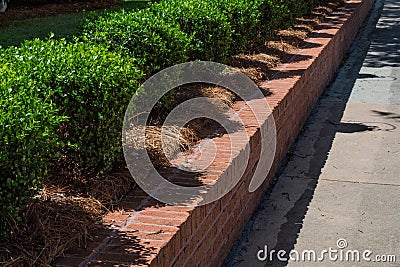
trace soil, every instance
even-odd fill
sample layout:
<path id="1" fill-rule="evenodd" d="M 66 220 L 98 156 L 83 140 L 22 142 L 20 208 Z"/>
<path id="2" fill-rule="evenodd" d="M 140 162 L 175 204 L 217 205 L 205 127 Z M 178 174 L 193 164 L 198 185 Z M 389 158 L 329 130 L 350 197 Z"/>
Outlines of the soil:
<path id="1" fill-rule="evenodd" d="M 51 3 L 43 2 L 39 3 L 25 2 L 21 2 L 13 3 L 13 1 L 8 4 L 8 7 L 5 13 L 0 14 L 0 18 L 3 20 L 11 21 L 29 19 L 55 15 L 62 14 L 82 12 L 83 10 L 90 11 L 98 9 L 107 8 L 113 7 L 119 4 L 119 0 L 103 0 L 81 1 L 64 1 L 62 0 Z"/>

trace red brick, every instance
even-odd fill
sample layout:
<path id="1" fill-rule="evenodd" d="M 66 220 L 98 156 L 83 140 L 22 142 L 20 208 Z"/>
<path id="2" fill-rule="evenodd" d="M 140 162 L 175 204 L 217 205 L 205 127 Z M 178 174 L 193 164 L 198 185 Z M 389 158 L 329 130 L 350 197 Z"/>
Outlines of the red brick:
<path id="1" fill-rule="evenodd" d="M 139 212 L 140 215 L 151 217 L 168 218 L 180 219 L 185 220 L 188 218 L 189 214 L 190 213 L 184 212 L 178 212 L 164 211 L 159 209 L 155 209 L 151 210 L 147 209 Z"/>
<path id="2" fill-rule="evenodd" d="M 127 251 L 123 253 L 100 253 L 97 259 L 99 261 L 106 261 L 113 262 L 121 264 L 128 264 L 133 265 L 141 263 L 144 264 L 148 264 L 152 261 L 155 256 L 157 252 L 158 251 L 146 252 L 148 251 L 143 252 L 142 251 L 140 255 L 138 254 L 134 254 L 128 251 Z"/>
<path id="3" fill-rule="evenodd" d="M 60 257 L 55 261 L 54 266 L 77 266 L 82 262 L 83 262 L 85 258 L 79 257 L 68 256 L 66 257 Z"/>
<path id="4" fill-rule="evenodd" d="M 133 223 L 126 226 L 128 232 L 129 231 L 137 231 L 151 233 L 163 233 L 161 232 L 175 233 L 178 229 L 177 227 L 161 225 L 148 224 L 138 223 Z"/>
<path id="5" fill-rule="evenodd" d="M 172 216 L 169 218 L 151 217 L 147 216 L 140 216 L 142 215 L 135 217 L 135 222 L 149 224 L 164 225 L 169 226 L 173 226 L 177 227 L 181 225 L 185 220 L 183 219 L 177 219 L 172 217 Z"/>

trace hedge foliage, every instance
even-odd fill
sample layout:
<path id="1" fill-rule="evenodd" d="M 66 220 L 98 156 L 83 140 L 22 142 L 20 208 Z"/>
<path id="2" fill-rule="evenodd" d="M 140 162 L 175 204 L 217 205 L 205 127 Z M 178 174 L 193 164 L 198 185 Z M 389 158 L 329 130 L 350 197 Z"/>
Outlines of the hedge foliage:
<path id="1" fill-rule="evenodd" d="M 153 4 L 147 9 L 135 12 L 123 10 L 106 14 L 94 20 L 88 20 L 84 25 L 83 33 L 85 40 L 109 45 L 111 49 L 117 49 L 123 51 L 128 51 L 132 55 L 143 60 L 146 66 L 145 71 L 150 73 L 168 66 L 188 60 L 204 60 L 224 62 L 230 55 L 243 52 L 253 45 L 262 43 L 278 28 L 290 25 L 296 18 L 323 0 L 224 0 L 217 1 L 209 0 L 165 0 Z"/>
<path id="2" fill-rule="evenodd" d="M 224 62 L 233 54 L 240 53 L 266 40 L 275 29 L 289 24 L 297 17 L 316 5 L 320 0 L 165 0 L 141 10 L 111 12 L 84 22 L 82 37 L 72 43 L 62 40 L 28 41 L 18 48 L 12 47 L 0 52 L 0 69 L 2 76 L 0 83 L 0 143 L 0 215 L 2 219 L 0 225 L 0 238 L 5 236 L 15 224 L 21 221 L 20 212 L 25 202 L 37 192 L 46 173 L 57 164 L 67 172 L 76 173 L 83 170 L 87 174 L 96 175 L 110 170 L 114 164 L 122 159 L 122 151 L 120 134 L 124 112 L 131 97 L 144 77 L 166 67 L 189 60 L 206 60 Z"/>
<path id="3" fill-rule="evenodd" d="M 264 35 L 269 36 L 275 30 L 279 28 L 284 28 L 290 26 L 294 22 L 296 18 L 308 12 L 319 3 L 324 2 L 324 0 L 261 0 L 264 2 L 261 4 L 262 16 L 262 23 L 261 28 Z M 263 22 L 267 21 L 267 23 Z"/>
<path id="4" fill-rule="evenodd" d="M 228 18 L 219 7 L 218 1 L 204 0 L 175 0 L 173 1 L 162 1 L 152 5 L 151 9 L 158 17 L 162 17 L 169 22 L 178 23 L 182 31 L 189 35 L 193 36 L 191 49 L 188 56 L 190 60 L 200 59 L 214 61 L 222 61 L 228 56 L 230 46 L 232 43 L 232 29 Z"/>
<path id="5" fill-rule="evenodd" d="M 114 12 L 94 20 L 90 19 L 84 24 L 83 39 L 90 42 L 100 43 L 109 46 L 111 50 L 118 50 L 128 55 L 142 60 L 142 69 L 147 73 L 151 73 L 175 64 L 184 62 L 188 60 L 188 52 L 190 48 L 191 39 L 188 35 L 181 31 L 178 24 L 167 22 L 164 18 L 156 16 L 148 9 L 144 9 L 136 12 L 131 12 L 124 10 L 118 12 Z"/>
<path id="6" fill-rule="evenodd" d="M 241 53 L 253 45 L 260 42 L 260 28 L 262 21 L 262 5 L 264 0 L 255 0 L 251 1 L 239 0 L 221 0 L 216 2 L 218 7 L 227 18 L 230 24 L 231 30 L 232 42 L 230 46 L 229 54 Z"/>
<path id="7" fill-rule="evenodd" d="M 0 117 L 0 206 L 0 239 L 5 237 L 9 231 L 21 220 L 20 211 L 27 200 L 34 195 L 36 190 L 41 185 L 41 179 L 45 174 L 50 162 L 51 155 L 54 155 L 57 143 L 56 128 L 63 119 L 58 113 L 54 104 L 45 99 L 51 96 L 51 92 L 39 92 L 40 84 L 30 79 L 29 73 L 24 73 L 24 64 L 18 64 L 18 60 L 22 60 L 17 53 L 15 62 L 4 62 L 5 51 L 0 56 L 0 69 L 2 76 L 0 83 L 0 106 L 1 110 Z"/>
<path id="8" fill-rule="evenodd" d="M 0 82 L 1 100 L 0 142 L 0 168 L 2 181 L 0 191 L 1 218 L 12 217 L 19 221 L 18 214 L 23 203 L 40 188 L 40 182 L 52 163 L 61 161 L 66 173 L 76 173 L 82 171 L 94 175 L 111 169 L 113 163 L 122 159 L 121 146 L 121 131 L 124 112 L 129 101 L 139 84 L 139 80 L 142 76 L 141 71 L 137 69 L 135 60 L 109 51 L 103 47 L 80 42 L 68 43 L 64 40 L 58 41 L 50 39 L 46 41 L 37 40 L 24 43 L 20 48 L 12 47 L 1 52 L 0 61 L 5 79 Z M 10 223 L 2 220 L 0 227 L 2 234 Z"/>

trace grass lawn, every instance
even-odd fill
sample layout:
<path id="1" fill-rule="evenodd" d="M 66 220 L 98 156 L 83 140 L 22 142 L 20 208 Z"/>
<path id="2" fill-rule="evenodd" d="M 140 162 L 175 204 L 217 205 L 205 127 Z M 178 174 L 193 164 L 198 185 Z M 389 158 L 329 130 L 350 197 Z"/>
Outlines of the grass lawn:
<path id="1" fill-rule="evenodd" d="M 37 38 L 42 39 L 48 37 L 52 32 L 56 38 L 71 38 L 75 35 L 79 35 L 80 29 L 80 24 L 83 18 L 89 14 L 89 12 L 79 12 L 81 13 L 62 14 L 53 16 L 15 21 L 4 21 L 3 26 L 0 30 L 0 44 L 3 48 L 11 46 L 17 46 L 26 40 Z M 152 0 L 122 0 L 120 5 L 117 9 L 123 8 L 127 9 L 142 8 L 146 6 Z M 103 10 L 98 10 L 97 13 L 105 12 Z"/>

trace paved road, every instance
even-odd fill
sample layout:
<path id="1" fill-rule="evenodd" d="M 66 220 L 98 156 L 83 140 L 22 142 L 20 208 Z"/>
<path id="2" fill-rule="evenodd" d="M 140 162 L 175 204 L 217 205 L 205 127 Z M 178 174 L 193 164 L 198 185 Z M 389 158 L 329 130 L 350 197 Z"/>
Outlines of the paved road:
<path id="1" fill-rule="evenodd" d="M 340 71 L 336 80 L 327 90 L 314 109 L 293 149 L 292 155 L 271 192 L 266 195 L 259 209 L 255 214 L 226 261 L 226 266 L 400 266 L 400 67 L 400 0 L 377 0 L 370 16 L 365 23 L 351 50 L 349 57 Z M 281 254 L 282 259 L 288 257 L 288 252 L 295 259 L 299 252 L 299 259 L 313 257 L 311 250 L 315 251 L 317 260 L 322 257 L 323 250 L 328 250 L 323 254 L 324 260 L 318 262 L 306 261 L 300 262 L 279 260 L 275 251 L 271 262 L 268 256 L 264 262 L 257 258 L 257 252 L 262 259 L 265 255 L 266 245 L 269 257 L 272 250 L 284 250 L 286 254 Z M 397 263 L 383 263 L 373 262 L 377 255 L 396 255 Z M 354 262 L 358 255 L 360 255 L 360 262 Z M 339 258 L 335 262 L 336 254 Z"/>

